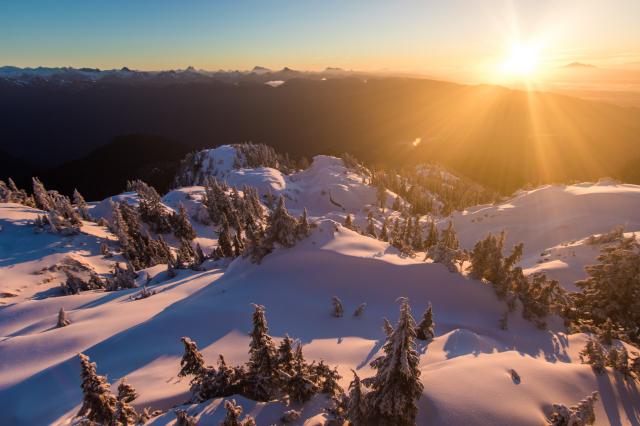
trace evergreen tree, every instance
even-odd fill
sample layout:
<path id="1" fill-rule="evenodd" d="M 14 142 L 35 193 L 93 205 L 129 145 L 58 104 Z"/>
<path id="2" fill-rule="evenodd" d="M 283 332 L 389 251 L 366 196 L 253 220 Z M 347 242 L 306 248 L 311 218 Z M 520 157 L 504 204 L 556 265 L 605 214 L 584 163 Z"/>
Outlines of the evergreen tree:
<path id="1" fill-rule="evenodd" d="M 119 382 L 115 416 L 116 421 L 124 426 L 137 425 L 139 417 L 136 411 L 130 404 L 132 402 L 139 396 L 134 387 L 127 382 L 125 377 Z"/>
<path id="2" fill-rule="evenodd" d="M 362 303 L 362 304 L 358 306 L 358 307 L 354 312 L 354 316 L 358 317 L 362 315 L 367 305 L 366 303 Z"/>
<path id="3" fill-rule="evenodd" d="M 309 372 L 309 368 L 303 356 L 301 343 L 296 346 L 296 348 L 293 363 L 293 372 L 289 375 L 283 372 L 281 373 L 285 378 L 283 385 L 284 390 L 291 400 L 299 403 L 303 403 L 309 400 L 312 396 L 318 392 L 318 388 L 311 378 Z"/>
<path id="4" fill-rule="evenodd" d="M 349 421 L 349 425 L 356 426 L 365 426 L 369 424 L 367 419 L 368 415 L 366 401 L 366 396 L 364 387 L 359 377 L 356 372 L 352 370 L 354 377 L 349 386 L 349 395 L 346 416 Z"/>
<path id="5" fill-rule="evenodd" d="M 71 322 L 67 317 L 63 307 L 61 307 L 58 313 L 57 326 L 59 328 L 64 327 L 70 324 Z"/>
<path id="6" fill-rule="evenodd" d="M 41 181 L 36 177 L 32 178 L 33 187 L 33 191 L 36 207 L 41 210 L 50 211 L 53 207 L 53 201 Z"/>
<path id="7" fill-rule="evenodd" d="M 184 346 L 184 353 L 181 362 L 181 369 L 177 376 L 184 377 L 189 375 L 194 376 L 194 381 L 200 378 L 205 370 L 204 358 L 198 350 L 196 342 L 192 341 L 189 337 L 182 337 L 181 340 Z"/>
<path id="8" fill-rule="evenodd" d="M 108 425 L 114 423 L 117 401 L 116 397 L 112 394 L 108 383 L 106 377 L 98 375 L 96 369 L 96 364 L 91 362 L 88 356 L 83 354 L 79 354 L 81 365 L 81 376 L 82 382 L 81 386 L 83 393 L 83 402 L 77 416 L 86 418 L 88 421 Z"/>
<path id="9" fill-rule="evenodd" d="M 287 335 L 285 335 L 278 348 L 277 355 L 278 365 L 278 369 L 290 375 L 293 374 L 294 368 L 293 364 L 294 360 L 293 346 L 293 342 L 291 338 Z"/>
<path id="10" fill-rule="evenodd" d="M 171 217 L 171 222 L 173 229 L 173 234 L 179 239 L 185 239 L 191 241 L 196 237 L 196 233 L 192 226 L 186 213 L 186 211 L 182 203 L 180 203 L 178 213 L 173 213 Z"/>
<path id="11" fill-rule="evenodd" d="M 230 229 L 229 223 L 225 214 L 223 213 L 221 217 L 222 224 L 219 232 L 218 241 L 218 245 L 221 251 L 223 257 L 227 257 L 234 258 L 233 241 Z"/>
<path id="12" fill-rule="evenodd" d="M 87 204 L 84 198 L 77 189 L 74 189 L 73 196 L 73 202 L 76 207 L 78 213 L 82 218 L 84 220 L 91 220 L 91 217 L 89 213 Z"/>
<path id="13" fill-rule="evenodd" d="M 372 212 L 369 212 L 367 216 L 367 225 L 366 229 L 365 234 L 374 238 L 377 238 L 377 235 L 374 222 L 373 220 L 373 216 Z"/>
<path id="14" fill-rule="evenodd" d="M 446 229 L 442 233 L 442 243 L 444 247 L 452 250 L 456 250 L 459 249 L 459 242 L 452 222 L 450 221 Z"/>
<path id="15" fill-rule="evenodd" d="M 307 209 L 305 208 L 304 207 L 302 215 L 299 220 L 296 232 L 297 236 L 298 239 L 302 239 L 306 237 L 310 234 L 311 228 L 308 219 Z"/>
<path id="16" fill-rule="evenodd" d="M 392 205 L 392 210 L 396 211 L 400 211 L 402 208 L 400 196 L 398 194 L 394 200 L 393 204 Z"/>
<path id="17" fill-rule="evenodd" d="M 275 242 L 285 247 L 291 247 L 295 244 L 297 223 L 296 219 L 290 215 L 285 205 L 284 197 L 281 195 L 278 200 L 278 204 L 269 217 L 268 220 L 266 232 L 265 241 L 268 247 L 272 247 Z"/>
<path id="18" fill-rule="evenodd" d="M 590 338 L 587 342 L 586 346 L 580 353 L 581 362 L 585 363 L 590 364 L 593 369 L 596 373 L 600 374 L 605 372 L 606 358 L 605 350 L 601 344 L 594 338 Z"/>
<path id="19" fill-rule="evenodd" d="M 128 190 L 135 191 L 138 195 L 140 216 L 143 222 L 147 223 L 156 234 L 164 234 L 171 231 L 170 217 L 161 200 L 161 197 L 153 187 L 140 180 L 136 180 L 127 184 Z"/>
<path id="20" fill-rule="evenodd" d="M 594 424 L 596 419 L 594 409 L 594 405 L 597 400 L 599 395 L 598 392 L 593 392 L 592 394 L 581 401 L 576 405 L 568 407 L 562 404 L 553 404 L 551 417 L 548 420 L 548 424 L 552 426 L 584 426 Z"/>
<path id="21" fill-rule="evenodd" d="M 322 360 L 318 363 L 311 366 L 313 380 L 319 388 L 320 392 L 332 397 L 336 397 L 344 392 L 338 382 L 342 377 L 338 374 L 337 368 L 332 369 Z"/>
<path id="22" fill-rule="evenodd" d="M 253 399 L 261 401 L 268 401 L 273 397 L 276 386 L 277 374 L 277 360 L 275 347 L 271 337 L 268 333 L 268 328 L 266 319 L 264 306 L 255 304 L 253 318 L 253 329 L 250 334 L 251 340 L 249 353 L 250 357 L 248 364 L 248 391 L 253 397 Z"/>
<path id="23" fill-rule="evenodd" d="M 192 247 L 190 242 L 186 239 L 182 237 L 180 246 L 177 253 L 176 260 L 176 264 L 179 269 L 184 269 L 188 268 L 193 267 L 196 254 Z"/>
<path id="24" fill-rule="evenodd" d="M 187 411 L 182 409 L 178 409 L 175 413 L 176 413 L 176 426 L 196 426 L 197 424 L 197 420 L 193 417 L 188 415 Z"/>
<path id="25" fill-rule="evenodd" d="M 389 241 L 388 231 L 387 227 L 388 221 L 389 220 L 385 219 L 382 225 L 381 231 L 379 237 L 380 240 L 385 241 Z"/>
<path id="26" fill-rule="evenodd" d="M 424 243 L 425 247 L 428 249 L 434 246 L 438 243 L 438 231 L 434 220 L 432 219 L 429 224 L 429 228 L 428 232 L 427 237 Z"/>
<path id="27" fill-rule="evenodd" d="M 433 321 L 433 316 L 432 307 L 430 304 L 424 312 L 421 322 L 418 325 L 416 329 L 416 335 L 418 339 L 423 340 L 432 340 L 435 336 L 435 325 Z"/>
<path id="28" fill-rule="evenodd" d="M 255 420 L 251 416 L 247 415 L 245 417 L 242 421 L 240 420 L 243 410 L 241 406 L 237 405 L 235 400 L 226 400 L 224 404 L 226 413 L 225 419 L 220 423 L 220 426 L 256 426 Z"/>
<path id="29" fill-rule="evenodd" d="M 416 349 L 415 336 L 416 323 L 412 316 L 407 298 L 401 298 L 400 317 L 393 332 L 388 338 L 383 347 L 384 355 L 373 361 L 370 366 L 378 371 L 375 376 L 364 380 L 364 384 L 373 389 L 367 396 L 367 405 L 371 419 L 375 419 L 377 425 L 414 426 L 417 413 L 417 401 L 422 394 L 423 386 L 419 379 L 420 374 L 418 353 Z"/>

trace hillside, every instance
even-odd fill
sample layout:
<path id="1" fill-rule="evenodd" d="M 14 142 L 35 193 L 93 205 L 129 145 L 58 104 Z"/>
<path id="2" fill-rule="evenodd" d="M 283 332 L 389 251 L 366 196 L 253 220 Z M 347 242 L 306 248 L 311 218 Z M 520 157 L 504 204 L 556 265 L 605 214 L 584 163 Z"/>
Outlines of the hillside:
<path id="1" fill-rule="evenodd" d="M 379 209 L 377 189 L 369 184 L 368 171 L 331 156 L 316 156 L 307 169 L 283 173 L 284 165 L 268 155 L 262 166 L 252 167 L 251 148 L 225 146 L 201 153 L 202 162 L 184 163 L 177 180 L 185 185 L 162 195 L 160 207 L 164 212 L 179 212 L 181 203 L 197 235 L 192 241 L 213 256 L 194 268 L 176 268 L 172 278 L 165 263 L 140 269 L 133 288 L 108 291 L 97 289 L 64 296 L 57 291 L 64 278 L 64 259 L 74 259 L 104 278 L 109 277 L 115 262 L 126 262 L 114 229 L 113 206 L 121 201 L 140 210 L 147 201 L 141 188 L 88 205 L 92 217 L 109 219 L 113 226 L 83 220 L 77 235 L 67 236 L 37 229 L 33 223 L 42 211 L 16 203 L 0 203 L 0 293 L 0 424 L 70 424 L 82 401 L 78 353 L 87 354 L 114 389 L 124 376 L 140 395 L 133 404 L 137 410 L 147 407 L 164 411 L 148 421 L 154 425 L 176 424 L 176 405 L 205 425 L 217 425 L 225 414 L 221 398 L 190 403 L 189 377 L 179 378 L 183 335 L 194 340 L 209 365 L 222 353 L 230 366 L 247 362 L 254 304 L 264 305 L 270 334 L 278 345 L 287 334 L 303 345 L 304 357 L 337 367 L 340 385 L 346 390 L 353 377 L 352 368 L 362 379 L 375 373 L 368 363 L 379 355 L 386 338 L 382 318 L 398 319 L 398 297 L 407 296 L 417 320 L 430 303 L 433 307 L 435 338 L 418 342 L 420 381 L 424 387 L 418 402 L 418 425 L 541 425 L 555 403 L 573 405 L 595 390 L 601 395 L 595 406 L 596 424 L 640 424 L 639 383 L 609 368 L 599 375 L 579 358 L 590 334 L 569 331 L 556 313 L 547 316 L 544 330 L 522 317 L 522 305 L 508 315 L 508 329 L 499 326 L 507 306 L 487 283 L 471 278 L 465 270 L 452 272 L 442 263 L 434 262 L 424 250 L 407 255 L 388 242 L 368 236 L 364 230 L 371 222 L 379 236 L 383 223 L 404 216 L 394 208 L 396 193 L 384 190 L 385 210 Z M 427 229 L 432 218 L 442 231 L 452 220 L 462 246 L 469 249 L 488 234 L 507 230 L 507 248 L 521 240 L 526 248 L 519 266 L 545 270 L 570 289 L 585 264 L 595 263 L 600 246 L 587 242 L 591 235 L 608 233 L 614 225 L 625 224 L 627 233 L 640 230 L 640 186 L 603 181 L 565 186 L 545 186 L 517 193 L 513 198 L 492 205 L 470 206 L 447 217 L 436 213 L 420 217 L 420 228 Z M 216 176 L 223 192 L 231 197 L 252 197 L 254 188 L 262 210 L 278 210 L 273 200 L 281 196 L 289 212 L 298 218 L 305 208 L 313 228 L 290 247 L 278 245 L 257 263 L 251 257 L 213 258 L 226 226 L 209 223 L 210 176 Z M 318 393 L 308 403 L 257 402 L 238 395 L 232 397 L 260 424 L 280 424 L 283 413 L 294 408 L 302 413 L 293 425 L 323 425 L 329 420 L 327 396 Z M 345 309 L 344 317 L 332 317 L 331 299 L 339 296 Z M 56 328 L 59 308 L 63 307 L 71 324 Z M 180 246 L 180 241 L 169 232 L 163 237 L 175 252 Z M 139 299 L 143 284 L 156 294 Z M 542 252 L 553 261 L 537 263 Z M 364 313 L 355 317 L 354 312 L 364 302 Z M 104 256 L 101 244 L 106 242 L 111 253 Z M 354 226 L 345 225 L 345 217 L 352 217 Z M 456 176 L 442 174 L 445 183 Z M 618 342 L 632 352 L 638 348 Z"/>

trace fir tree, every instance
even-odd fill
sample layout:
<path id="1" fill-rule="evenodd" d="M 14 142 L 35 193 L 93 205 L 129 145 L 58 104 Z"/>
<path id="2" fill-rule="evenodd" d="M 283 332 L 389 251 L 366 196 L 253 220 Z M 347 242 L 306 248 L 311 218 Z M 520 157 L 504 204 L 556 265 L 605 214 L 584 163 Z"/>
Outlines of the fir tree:
<path id="1" fill-rule="evenodd" d="M 50 211 L 53 207 L 53 201 L 41 181 L 36 177 L 32 177 L 33 187 L 33 191 L 36 207 L 41 210 Z"/>
<path id="2" fill-rule="evenodd" d="M 278 368 L 282 371 L 288 374 L 293 374 L 293 364 L 294 360 L 293 347 L 293 342 L 291 338 L 287 335 L 285 335 L 278 348 L 277 355 Z"/>
<path id="3" fill-rule="evenodd" d="M 296 219 L 290 215 L 285 205 L 284 197 L 281 195 L 278 200 L 278 203 L 276 207 L 272 212 L 268 219 L 265 241 L 268 247 L 272 247 L 275 242 L 285 247 L 291 247 L 295 244 L 297 223 Z"/>
<path id="4" fill-rule="evenodd" d="M 421 321 L 416 328 L 416 335 L 418 339 L 423 340 L 432 340 L 435 336 L 435 325 L 433 321 L 433 316 L 432 307 L 433 306 L 429 305 L 424 313 Z"/>
<path id="5" fill-rule="evenodd" d="M 358 306 L 358 307 L 354 312 L 354 316 L 358 317 L 362 315 L 367 305 L 366 303 L 362 303 L 362 304 Z"/>
<path id="6" fill-rule="evenodd" d="M 309 368 L 302 354 L 302 345 L 298 344 L 296 347 L 293 363 L 293 372 L 289 375 L 285 373 L 281 373 L 285 376 L 284 385 L 284 390 L 291 400 L 299 403 L 303 403 L 309 400 L 312 396 L 318 392 L 318 388 L 311 378 L 309 372 Z"/>
<path id="7" fill-rule="evenodd" d="M 116 421 L 120 422 L 124 426 L 137 425 L 139 417 L 136 411 L 130 404 L 132 402 L 139 396 L 134 387 L 127 382 L 125 377 L 119 382 L 115 416 Z"/>
<path id="8" fill-rule="evenodd" d="M 311 229 L 308 219 L 307 209 L 304 207 L 302 215 L 299 220 L 296 231 L 297 237 L 298 239 L 302 239 L 307 237 L 310 233 Z"/>
<path id="9" fill-rule="evenodd" d="M 153 187 L 140 180 L 127 183 L 128 190 L 135 191 L 138 195 L 140 216 L 143 222 L 147 223 L 156 234 L 164 234 L 171 231 L 171 227 L 168 213 L 162 203 L 160 196 Z"/>
<path id="10" fill-rule="evenodd" d="M 369 212 L 367 218 L 367 227 L 365 233 L 367 233 L 365 234 L 374 238 L 377 238 L 377 236 L 374 222 L 373 221 L 373 216 L 371 212 Z"/>
<path id="11" fill-rule="evenodd" d="M 592 394 L 581 401 L 576 405 L 568 407 L 562 404 L 553 404 L 552 409 L 552 413 L 547 423 L 552 426 L 584 426 L 594 424 L 596 419 L 594 409 L 594 405 L 597 400 L 599 395 L 598 392 L 593 392 Z"/>
<path id="12" fill-rule="evenodd" d="M 79 354 L 81 365 L 81 376 L 82 382 L 81 386 L 83 393 L 83 402 L 77 416 L 86 418 L 88 421 L 108 425 L 114 423 L 117 401 L 116 397 L 112 394 L 108 383 L 106 377 L 98 375 L 96 369 L 96 364 L 91 362 L 88 356 L 83 354 Z"/>
<path id="13" fill-rule="evenodd" d="M 393 332 L 393 327 L 389 320 L 385 317 L 384 319 L 383 317 L 383 326 L 382 328 L 388 338 Z"/>
<path id="14" fill-rule="evenodd" d="M 229 223 L 225 214 L 223 212 L 222 217 L 222 223 L 218 238 L 218 245 L 221 251 L 223 257 L 234 257 L 233 242 L 230 229 Z"/>
<path id="15" fill-rule="evenodd" d="M 194 381 L 201 377 L 205 369 L 204 359 L 202 355 L 198 350 L 196 342 L 192 341 L 189 337 L 182 337 L 181 340 L 184 346 L 184 353 L 181 362 L 181 369 L 177 376 L 184 377 L 189 375 L 194 376 Z"/>
<path id="16" fill-rule="evenodd" d="M 379 239 L 383 241 L 388 241 L 389 239 L 387 226 L 389 220 L 385 219 L 382 225 L 381 232 L 380 231 Z"/>
<path id="17" fill-rule="evenodd" d="M 587 342 L 586 346 L 580 353 L 581 362 L 585 363 L 590 364 L 593 369 L 596 373 L 600 374 L 605 372 L 606 359 L 606 355 L 603 347 L 596 339 L 590 338 Z"/>
<path id="18" fill-rule="evenodd" d="M 446 229 L 442 233 L 442 238 L 441 240 L 444 247 L 453 250 L 457 250 L 459 247 L 459 242 L 452 222 L 450 221 Z"/>
<path id="19" fill-rule="evenodd" d="M 438 242 L 438 231 L 434 220 L 431 220 L 429 224 L 429 228 L 426 240 L 425 239 L 424 245 L 427 249 L 432 247 L 436 245 Z"/>
<path id="20" fill-rule="evenodd" d="M 191 241 L 196 237 L 196 233 L 193 228 L 186 213 L 186 211 L 182 203 L 180 203 L 178 213 L 174 213 L 171 217 L 171 221 L 173 229 L 173 234 L 179 239 L 185 239 Z"/>
<path id="21" fill-rule="evenodd" d="M 91 220 L 91 217 L 89 213 L 87 204 L 84 198 L 77 189 L 74 189 L 73 196 L 73 202 L 76 208 L 78 213 L 82 218 L 84 220 Z"/>
<path id="22" fill-rule="evenodd" d="M 343 391 L 338 382 L 342 377 L 338 374 L 337 368 L 331 368 L 321 360 L 319 363 L 315 364 L 311 366 L 313 380 L 319 387 L 319 391 L 324 394 L 335 397 L 343 393 Z"/>
<path id="23" fill-rule="evenodd" d="M 224 406 L 226 411 L 226 415 L 224 420 L 220 424 L 220 426 L 254 426 L 256 425 L 255 421 L 252 416 L 247 415 L 241 422 L 240 417 L 242 414 L 243 410 L 241 406 L 237 405 L 235 400 L 225 400 Z"/>
<path id="24" fill-rule="evenodd" d="M 383 347 L 384 355 L 373 361 L 370 366 L 378 371 L 375 376 L 364 380 L 364 384 L 372 389 L 366 399 L 370 417 L 380 425 L 415 425 L 415 420 L 417 413 L 417 401 L 422 394 L 423 386 L 419 379 L 420 374 L 418 353 L 416 349 L 415 336 L 416 323 L 412 316 L 407 298 L 401 298 L 400 317 L 393 332 L 388 338 Z"/>
<path id="25" fill-rule="evenodd" d="M 250 334 L 251 340 L 249 353 L 250 357 L 248 364 L 248 371 L 249 391 L 255 400 L 263 401 L 267 401 L 271 399 L 275 391 L 277 375 L 277 360 L 275 347 L 271 337 L 268 333 L 268 328 L 266 319 L 264 306 L 255 304 L 253 318 L 253 329 Z"/>
<path id="26" fill-rule="evenodd" d="M 346 416 L 349 421 L 349 424 L 355 426 L 364 426 L 368 425 L 367 418 L 368 416 L 366 402 L 366 396 L 364 387 L 359 377 L 356 372 L 352 370 L 354 377 L 349 386 L 349 395 Z"/>
<path id="27" fill-rule="evenodd" d="M 188 415 L 187 411 L 182 409 L 178 409 L 175 413 L 176 413 L 176 426 L 196 426 L 197 424 L 197 420 L 193 417 Z"/>
<path id="28" fill-rule="evenodd" d="M 190 242 L 187 239 L 183 238 L 177 253 L 176 260 L 176 266 L 181 269 L 189 268 L 193 266 L 196 254 L 192 247 Z"/>
<path id="29" fill-rule="evenodd" d="M 57 328 L 65 327 L 71 323 L 71 321 L 67 318 L 66 313 L 62 307 L 61 307 L 58 313 L 57 326 Z"/>

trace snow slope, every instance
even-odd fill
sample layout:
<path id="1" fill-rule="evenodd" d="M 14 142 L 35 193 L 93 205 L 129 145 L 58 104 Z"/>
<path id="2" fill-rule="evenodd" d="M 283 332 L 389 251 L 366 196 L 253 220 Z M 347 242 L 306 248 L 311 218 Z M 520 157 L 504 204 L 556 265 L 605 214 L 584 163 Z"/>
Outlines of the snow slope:
<path id="1" fill-rule="evenodd" d="M 500 204 L 479 206 L 455 213 L 451 217 L 462 246 L 470 250 L 476 242 L 490 233 L 497 234 L 503 230 L 507 233 L 505 251 L 520 242 L 524 242 L 524 255 L 521 264 L 530 272 L 540 271 L 559 281 L 568 289 L 574 289 L 574 282 L 585 277 L 584 266 L 594 263 L 601 247 L 588 245 L 586 240 L 590 235 L 607 233 L 617 225 L 624 225 L 627 232 L 640 231 L 640 186 L 603 181 L 598 183 L 587 183 L 572 185 L 548 185 L 529 191 L 522 191 L 511 199 Z M 439 222 L 441 227 L 447 226 L 448 218 Z"/>
<path id="2" fill-rule="evenodd" d="M 567 335 L 559 318 L 549 318 L 549 330 L 539 330 L 515 312 L 509 316 L 509 330 L 500 330 L 499 320 L 506 308 L 489 286 L 448 271 L 441 265 L 423 261 L 423 253 L 413 257 L 400 256 L 389 244 L 350 231 L 339 224 L 348 212 L 362 220 L 376 199 L 375 190 L 364 183 L 361 175 L 346 168 L 339 158 L 317 155 L 309 169 L 286 175 L 273 168 L 233 169 L 235 153 L 224 147 L 205 169 L 233 186 L 254 185 L 262 194 L 285 195 L 287 207 L 297 215 L 305 206 L 317 225 L 311 236 L 289 249 L 278 249 L 257 265 L 239 257 L 228 265 L 206 261 L 204 271 L 178 271 L 178 276 L 168 280 L 161 264 L 143 272 L 153 277 L 149 287 L 157 293 L 147 299 L 133 300 L 138 288 L 109 293 L 93 291 L 71 296 L 49 297 L 62 277 L 50 274 L 48 283 L 34 273 L 71 257 L 105 274 L 117 259 L 100 256 L 100 243 L 114 239 L 105 228 L 86 222 L 81 234 L 73 237 L 35 233 L 31 223 L 40 211 L 15 204 L 0 204 L 0 291 L 17 295 L 3 298 L 0 308 L 0 424 L 24 425 L 67 424 L 81 403 L 78 352 L 87 353 L 113 385 L 124 376 L 141 393 L 135 407 L 167 410 L 188 400 L 188 379 L 178 379 L 182 335 L 194 338 L 209 364 L 222 352 L 229 363 L 246 362 L 253 302 L 265 305 L 271 334 L 278 340 L 287 333 L 304 344 L 305 357 L 338 366 L 345 389 L 351 379 L 351 368 L 364 378 L 373 373 L 368 364 L 380 350 L 385 336 L 381 328 L 384 316 L 394 322 L 398 314 L 397 297 L 408 296 L 417 318 L 429 303 L 433 305 L 437 336 L 429 345 L 420 344 L 423 392 L 417 424 L 542 425 L 552 403 L 574 404 L 596 389 L 602 396 L 596 407 L 598 424 L 640 424 L 640 393 L 637 385 L 612 372 L 598 376 L 577 357 L 587 338 L 584 334 Z M 508 246 L 524 240 L 527 273 L 542 269 L 568 286 L 596 256 L 598 247 L 585 244 L 588 236 L 609 231 L 615 224 L 626 223 L 628 232 L 640 229 L 640 186 L 606 183 L 543 187 L 522 193 L 498 206 L 477 206 L 452 216 L 462 244 L 469 249 L 489 232 L 508 231 Z M 304 410 L 298 425 L 323 424 L 325 400 L 320 395 L 303 406 L 286 407 L 281 403 L 258 403 L 235 397 L 260 424 L 277 424 L 282 412 L 292 408 Z M 162 198 L 167 209 L 176 210 L 181 202 L 191 217 L 202 215 L 201 185 L 172 190 Z M 223 414 L 221 399 L 184 407 L 204 425 L 217 425 Z M 216 235 L 211 226 L 192 221 L 205 252 L 216 244 Z M 342 298 L 346 316 L 337 319 L 330 315 L 332 295 Z M 61 306 L 67 311 L 72 325 L 55 329 L 56 315 Z M 93 216 L 109 216 L 109 198 L 91 207 Z M 150 422 L 156 425 L 175 424 L 175 413 L 171 410 Z M 114 198 L 136 204 L 136 195 L 127 192 Z M 355 318 L 351 313 L 364 301 L 368 305 L 363 315 Z M 509 369 L 517 370 L 522 380 L 514 384 Z"/>
<path id="3" fill-rule="evenodd" d="M 304 343 L 305 356 L 339 366 L 343 387 L 349 384 L 351 367 L 364 376 L 371 374 L 368 363 L 381 348 L 384 336 L 381 326 L 383 317 L 397 318 L 397 296 L 409 296 L 417 317 L 429 302 L 433 304 L 438 337 L 426 347 L 422 344 L 421 369 L 425 390 L 420 402 L 419 424 L 507 424 L 540 425 L 552 402 L 574 403 L 595 389 L 604 395 L 596 410 L 601 422 L 638 423 L 639 390 L 615 375 L 596 376 L 589 366 L 579 364 L 577 354 L 585 343 L 585 335 L 566 336 L 557 321 L 551 321 L 551 329 L 543 332 L 513 313 L 508 331 L 499 330 L 498 319 L 505 308 L 489 287 L 447 271 L 443 266 L 400 257 L 386 244 L 354 233 L 329 220 L 323 220 L 311 236 L 292 249 L 279 249 L 257 266 L 239 258 L 223 271 L 187 272 L 155 287 L 160 293 L 136 302 L 127 297 L 136 290 L 108 293 L 85 293 L 81 295 L 24 302 L 3 309 L 0 314 L 0 359 L 7 360 L 0 368 L 0 424 L 42 424 L 63 422 L 80 407 L 78 352 L 86 352 L 112 383 L 125 376 L 142 394 L 136 405 L 167 409 L 188 399 L 187 380 L 176 379 L 182 347 L 178 339 L 186 334 L 197 341 L 209 363 L 222 352 L 230 363 L 246 362 L 253 302 L 266 305 L 271 334 L 279 339 L 287 333 Z M 205 424 L 217 424 L 219 401 L 211 401 L 189 409 Z M 258 424 L 268 424 L 285 407 L 264 409 L 254 403 L 246 408 L 257 415 Z M 60 303 L 65 304 L 73 324 L 61 329 L 52 329 Z M 343 319 L 330 316 L 330 298 L 335 295 L 342 298 L 346 311 Z M 322 419 L 315 400 L 304 407 L 303 419 Z M 363 301 L 368 305 L 363 317 L 353 317 L 350 313 Z M 513 367 L 523 380 L 515 385 L 507 371 Z M 173 416 L 169 413 L 156 424 L 166 424 Z"/>

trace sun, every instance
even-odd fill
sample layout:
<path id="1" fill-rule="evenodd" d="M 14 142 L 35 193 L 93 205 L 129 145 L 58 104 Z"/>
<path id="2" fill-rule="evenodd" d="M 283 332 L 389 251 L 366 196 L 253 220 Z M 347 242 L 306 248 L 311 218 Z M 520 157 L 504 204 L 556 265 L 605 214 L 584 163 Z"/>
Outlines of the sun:
<path id="1" fill-rule="evenodd" d="M 516 45 L 512 47 L 510 52 L 503 64 L 502 69 L 503 73 L 511 77 L 528 78 L 532 77 L 536 72 L 539 62 L 539 53 L 538 49 L 532 46 L 520 45 Z"/>

